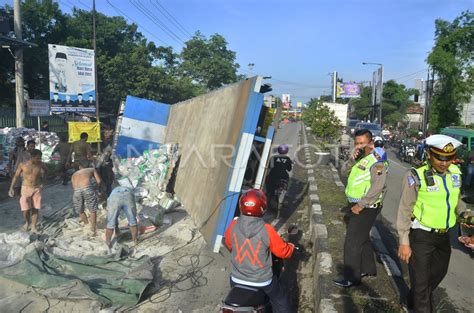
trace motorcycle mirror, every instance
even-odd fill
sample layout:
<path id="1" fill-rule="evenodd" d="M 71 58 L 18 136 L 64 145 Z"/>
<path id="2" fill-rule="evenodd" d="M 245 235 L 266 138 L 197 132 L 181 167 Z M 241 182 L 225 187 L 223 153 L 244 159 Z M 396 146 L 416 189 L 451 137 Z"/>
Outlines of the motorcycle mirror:
<path id="1" fill-rule="evenodd" d="M 299 230 L 297 225 L 293 224 L 291 224 L 288 228 L 287 232 L 289 233 L 287 234 L 294 235 L 298 234 Z"/>

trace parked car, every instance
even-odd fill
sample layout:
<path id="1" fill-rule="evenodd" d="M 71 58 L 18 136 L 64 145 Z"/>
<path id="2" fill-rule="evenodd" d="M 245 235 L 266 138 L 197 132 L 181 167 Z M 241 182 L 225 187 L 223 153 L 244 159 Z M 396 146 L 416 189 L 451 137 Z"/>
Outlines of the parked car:
<path id="1" fill-rule="evenodd" d="M 357 123 L 355 127 L 355 130 L 362 129 L 367 129 L 371 131 L 373 137 L 377 136 L 381 136 L 382 132 L 382 131 L 381 127 L 377 124 L 373 123 L 359 122 L 361 123 Z"/>
<path id="2" fill-rule="evenodd" d="M 356 125 L 362 121 L 355 119 L 356 120 L 352 119 L 351 119 L 349 120 L 348 120 L 347 124 L 348 134 L 349 132 L 352 136 L 354 134 L 355 128 Z"/>

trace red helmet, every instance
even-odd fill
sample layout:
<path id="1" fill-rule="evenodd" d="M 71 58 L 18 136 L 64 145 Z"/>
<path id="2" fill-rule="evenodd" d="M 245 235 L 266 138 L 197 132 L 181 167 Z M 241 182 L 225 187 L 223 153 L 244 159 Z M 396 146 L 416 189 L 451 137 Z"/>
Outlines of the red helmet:
<path id="1" fill-rule="evenodd" d="M 239 209 L 243 215 L 259 217 L 263 216 L 265 211 L 267 207 L 267 199 L 265 194 L 262 190 L 256 189 L 251 189 L 246 192 L 240 197 L 239 202 Z"/>

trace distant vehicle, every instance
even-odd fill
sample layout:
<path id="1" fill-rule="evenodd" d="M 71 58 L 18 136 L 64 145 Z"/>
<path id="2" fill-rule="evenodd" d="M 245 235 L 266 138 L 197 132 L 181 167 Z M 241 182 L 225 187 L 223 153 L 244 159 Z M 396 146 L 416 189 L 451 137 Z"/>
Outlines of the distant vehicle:
<path id="1" fill-rule="evenodd" d="M 350 132 L 350 134 L 354 134 L 355 128 L 356 125 L 362 121 L 358 120 L 350 119 L 349 121 L 348 119 L 347 127 Z"/>
<path id="2" fill-rule="evenodd" d="M 367 129 L 371 131 L 373 137 L 377 136 L 381 136 L 382 132 L 382 131 L 381 127 L 377 124 L 371 123 L 359 122 L 361 123 L 357 123 L 355 127 L 355 130 L 362 129 Z"/>

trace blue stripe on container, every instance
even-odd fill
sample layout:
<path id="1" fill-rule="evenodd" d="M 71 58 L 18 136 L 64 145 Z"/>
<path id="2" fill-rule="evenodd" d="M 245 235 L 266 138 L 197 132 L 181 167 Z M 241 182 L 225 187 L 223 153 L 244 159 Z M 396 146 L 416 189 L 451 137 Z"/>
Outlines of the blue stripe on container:
<path id="1" fill-rule="evenodd" d="M 116 154 L 122 158 L 127 157 L 138 157 L 146 150 L 159 148 L 160 144 L 155 142 L 142 140 L 123 136 L 119 136 L 118 141 L 116 147 Z M 129 156 L 129 150 L 131 154 Z"/>
<path id="2" fill-rule="evenodd" d="M 275 131 L 274 127 L 273 126 L 269 126 L 267 133 L 267 137 L 265 138 L 269 139 L 273 139 L 273 138 Z"/>
<path id="3" fill-rule="evenodd" d="M 230 182 L 235 169 L 235 165 L 237 154 L 233 157 L 232 164 L 232 168 L 230 169 L 226 186 L 227 191 L 224 193 L 223 198 L 227 196 L 228 197 L 222 205 L 219 211 L 219 215 L 217 221 L 217 226 L 212 237 L 212 245 L 214 248 L 217 235 L 223 235 L 227 226 L 228 226 L 233 218 L 238 200 L 238 196 L 233 196 L 228 196 L 233 192 L 230 191 Z M 263 104 L 263 94 L 251 91 L 247 102 L 247 106 L 240 135 L 237 142 L 237 152 L 240 148 L 240 144 L 242 136 L 245 132 L 252 134 L 255 133 L 261 108 Z M 251 90 L 254 90 L 256 78 L 252 78 Z"/>
<path id="4" fill-rule="evenodd" d="M 135 97 L 131 96 L 127 96 L 125 108 L 124 112 L 124 116 L 129 118 L 158 124 L 166 126 L 167 124 L 171 106 L 170 105 L 154 101 Z"/>
<path id="5" fill-rule="evenodd" d="M 266 138 L 264 137 L 259 136 L 255 136 L 254 138 L 256 141 L 264 143 L 266 140 Z"/>

